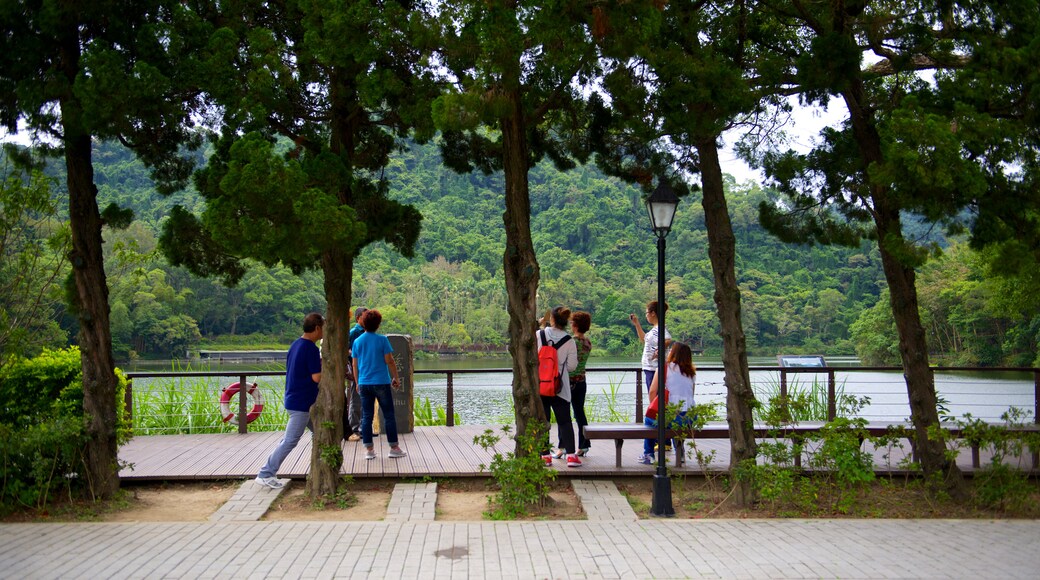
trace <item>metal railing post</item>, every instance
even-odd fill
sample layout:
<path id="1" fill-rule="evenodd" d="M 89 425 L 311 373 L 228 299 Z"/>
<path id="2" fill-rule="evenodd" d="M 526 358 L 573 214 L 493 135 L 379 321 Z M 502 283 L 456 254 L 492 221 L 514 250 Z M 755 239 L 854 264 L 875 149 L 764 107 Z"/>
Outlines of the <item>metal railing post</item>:
<path id="1" fill-rule="evenodd" d="M 835 370 L 828 370 L 827 375 L 828 375 L 827 408 L 827 418 L 829 422 L 834 420 L 836 417 L 836 389 Z"/>
<path id="2" fill-rule="evenodd" d="M 248 432 L 248 426 L 246 406 L 246 399 L 248 388 L 246 381 L 246 375 L 240 375 L 239 380 L 239 388 L 238 433 L 240 434 L 244 434 Z"/>
<path id="3" fill-rule="evenodd" d="M 1040 424 L 1040 369 L 1034 369 L 1034 424 Z M 1035 471 L 1040 465 L 1040 449 L 1032 453 L 1032 466 Z"/>
<path id="4" fill-rule="evenodd" d="M 641 368 L 636 371 L 636 423 L 643 424 L 643 372 Z"/>
<path id="5" fill-rule="evenodd" d="M 133 427 L 133 379 L 127 379 L 127 383 L 126 390 L 124 394 L 124 413 L 130 429 L 132 433 Z"/>
<path id="6" fill-rule="evenodd" d="M 448 370 L 447 375 L 446 409 L 446 425 L 449 427 L 454 427 L 455 425 L 454 419 L 453 380 L 454 373 Z"/>

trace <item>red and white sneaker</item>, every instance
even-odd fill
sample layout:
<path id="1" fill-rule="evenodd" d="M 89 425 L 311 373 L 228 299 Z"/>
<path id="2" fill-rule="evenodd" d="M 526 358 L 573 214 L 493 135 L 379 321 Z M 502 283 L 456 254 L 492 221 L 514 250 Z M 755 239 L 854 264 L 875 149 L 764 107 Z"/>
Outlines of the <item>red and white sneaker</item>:
<path id="1" fill-rule="evenodd" d="M 553 459 L 552 455 L 541 455 L 542 459 L 545 463 L 546 465 L 551 467 Z"/>
<path id="2" fill-rule="evenodd" d="M 581 460 L 576 455 L 572 454 L 567 456 L 567 466 L 573 468 L 580 467 L 582 464 Z"/>

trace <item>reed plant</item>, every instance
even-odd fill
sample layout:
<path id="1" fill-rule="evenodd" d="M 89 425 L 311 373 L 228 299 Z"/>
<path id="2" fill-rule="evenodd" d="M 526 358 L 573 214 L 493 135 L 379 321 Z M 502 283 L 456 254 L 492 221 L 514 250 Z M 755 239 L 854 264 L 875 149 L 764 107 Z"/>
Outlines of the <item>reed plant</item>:
<path id="1" fill-rule="evenodd" d="M 609 422 L 620 423 L 629 421 L 631 416 L 623 410 L 623 405 L 620 401 L 620 394 L 623 383 L 621 378 L 616 379 L 612 376 L 608 376 L 608 391 L 602 395 L 606 405 L 605 411 L 601 405 L 588 405 L 592 398 L 591 395 L 586 403 L 586 411 L 588 419 L 592 423 Z"/>
<path id="2" fill-rule="evenodd" d="M 133 430 L 136 435 L 195 434 L 232 432 L 237 431 L 237 425 L 230 422 L 225 423 L 220 412 L 220 387 L 211 378 L 197 377 L 160 377 L 150 381 L 147 387 L 134 389 L 133 396 Z M 279 385 L 258 381 L 258 387 L 264 395 L 264 406 L 261 415 L 249 425 L 249 431 L 278 431 L 284 429 L 288 419 L 288 413 L 284 410 L 281 389 Z M 233 399 L 232 410 L 237 410 L 237 399 Z M 247 400 L 248 409 L 252 406 Z"/>
<path id="3" fill-rule="evenodd" d="M 811 381 L 803 379 L 797 375 L 788 375 L 787 401 L 798 401 L 798 405 L 790 405 L 790 422 L 815 421 L 827 421 L 828 399 L 826 381 L 814 376 Z M 847 379 L 843 379 L 835 385 L 836 417 L 851 417 L 870 400 L 862 401 L 844 392 Z M 779 377 L 770 376 L 754 387 L 756 400 L 768 402 L 782 400 Z M 754 411 L 756 421 L 767 422 L 766 412 L 768 406 L 758 406 Z"/>
<path id="4" fill-rule="evenodd" d="M 428 397 L 417 397 L 415 401 L 414 410 L 414 426 L 443 426 L 447 425 L 447 414 L 446 409 L 438 405 L 433 405 Z M 454 425 L 461 425 L 461 420 L 460 415 L 454 411 Z"/>

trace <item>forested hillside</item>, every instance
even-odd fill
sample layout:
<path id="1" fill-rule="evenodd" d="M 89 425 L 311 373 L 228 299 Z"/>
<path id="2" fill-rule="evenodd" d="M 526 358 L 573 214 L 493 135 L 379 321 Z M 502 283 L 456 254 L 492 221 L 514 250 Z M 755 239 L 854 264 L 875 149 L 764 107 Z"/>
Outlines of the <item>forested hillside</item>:
<path id="1" fill-rule="evenodd" d="M 321 274 L 311 271 L 297 277 L 284 268 L 253 267 L 238 286 L 232 289 L 166 265 L 155 250 L 158 227 L 174 203 L 197 208 L 201 200 L 191 191 L 165 198 L 155 193 L 144 167 L 126 150 L 114 143 L 96 144 L 97 179 L 103 206 L 111 202 L 133 209 L 135 218 L 127 230 L 106 230 L 107 269 L 111 291 L 113 337 L 119 356 L 178 357 L 201 346 L 279 348 L 296 334 L 301 313 L 324 308 Z M 442 166 L 436 146 L 414 146 L 396 156 L 387 173 L 394 199 L 416 205 L 425 216 L 415 258 L 408 260 L 381 243 L 365 249 L 355 265 L 355 304 L 379 308 L 385 315 L 384 331 L 412 334 L 420 345 L 453 349 L 505 351 L 507 319 L 502 264 L 504 241 L 501 175 L 458 175 Z M 859 355 L 871 362 L 896 362 L 895 337 L 884 288 L 876 247 L 850 248 L 784 245 L 758 225 L 758 204 L 773 200 L 754 183 L 726 184 L 738 249 L 738 277 L 743 293 L 743 318 L 751 354 L 770 356 L 784 351 Z M 627 314 L 642 314 L 646 302 L 656 296 L 656 250 L 639 192 L 589 166 L 562 173 L 543 163 L 531 172 L 532 226 L 541 269 L 540 303 L 544 308 L 560 304 L 593 314 L 593 340 L 598 353 L 635 355 L 639 348 Z M 1036 355 L 1035 302 L 1013 284 L 988 275 L 985 257 L 958 246 L 926 265 L 920 278 L 922 305 L 934 354 L 962 364 L 1031 364 Z M 667 266 L 668 326 L 673 336 L 712 353 L 721 349 L 701 202 L 695 195 L 682 201 L 668 243 Z M 64 316 L 61 323 L 70 330 L 72 317 Z M 53 195 L 63 195 L 59 179 Z"/>
<path id="2" fill-rule="evenodd" d="M 412 334 L 420 344 L 502 350 L 507 342 L 504 281 L 501 273 L 504 242 L 501 175 L 458 175 L 443 167 L 435 146 L 414 146 L 396 157 L 387 173 L 394 199 L 416 205 L 425 217 L 415 259 L 407 260 L 383 244 L 366 249 L 356 263 L 354 296 L 357 304 L 382 309 L 386 331 Z M 298 278 L 284 269 L 254 268 L 237 288 L 226 289 L 214 281 L 194 279 L 181 270 L 168 267 L 153 254 L 158 225 L 174 202 L 193 207 L 198 201 L 186 192 L 167 200 L 153 193 L 144 168 L 119 146 L 98 145 L 98 179 L 103 205 L 111 201 L 133 209 L 137 219 L 127 231 L 108 233 L 114 332 L 118 350 L 150 355 L 179 355 L 203 339 L 225 343 L 228 335 L 270 334 L 272 340 L 293 334 L 301 312 L 323 308 L 320 275 L 312 272 Z M 656 250 L 639 192 L 589 166 L 562 173 L 543 163 L 531 172 L 532 226 L 542 272 L 539 299 L 544 308 L 559 304 L 592 313 L 597 350 L 630 355 L 639 350 L 627 314 L 643 312 L 645 303 L 656 296 Z M 744 293 L 744 318 L 751 352 L 768 355 L 785 350 L 853 354 L 848 328 L 860 313 L 878 302 L 881 276 L 876 257 L 869 249 L 788 246 L 772 238 L 757 225 L 757 206 L 769 197 L 755 185 L 728 183 L 738 247 L 738 274 Z M 699 198 L 682 201 L 668 245 L 668 322 L 671 334 L 710 352 L 719 348 L 703 217 Z"/>

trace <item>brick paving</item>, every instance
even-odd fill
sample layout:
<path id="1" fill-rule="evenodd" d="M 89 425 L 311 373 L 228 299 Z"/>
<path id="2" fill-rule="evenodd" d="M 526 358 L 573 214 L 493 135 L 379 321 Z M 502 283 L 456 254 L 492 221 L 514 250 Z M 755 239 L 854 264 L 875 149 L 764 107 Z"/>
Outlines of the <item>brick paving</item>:
<path id="1" fill-rule="evenodd" d="M 223 576 L 270 578 L 326 578 L 349 577 L 398 578 L 821 578 L 1036 578 L 1040 565 L 1040 521 L 929 520 L 639 520 L 612 481 L 575 479 L 572 483 L 589 519 L 583 521 L 495 522 L 435 522 L 437 483 L 396 484 L 384 522 L 256 522 L 282 490 L 272 490 L 247 480 L 207 523 L 65 524 L 0 524 L 0 578 L 213 578 Z"/>
<path id="2" fill-rule="evenodd" d="M 637 517 L 627 500 L 618 490 L 612 480 L 572 480 L 572 486 L 581 503 L 589 521 L 636 521 Z"/>
<path id="3" fill-rule="evenodd" d="M 263 516 L 280 493 L 291 485 L 291 480 L 285 479 L 279 480 L 286 486 L 280 489 L 273 489 L 256 483 L 251 479 L 246 479 L 235 492 L 230 499 L 221 506 L 215 513 L 210 516 L 209 520 L 213 522 L 220 521 L 257 521 Z"/>
<path id="4" fill-rule="evenodd" d="M 385 578 L 698 578 L 1036 578 L 1040 565 L 1040 521 L 925 520 L 642 520 L 629 522 L 563 521 L 511 522 L 280 522 L 0 524 L 0 578 L 213 578 L 217 577 L 308 578 L 364 577 Z"/>
<path id="5" fill-rule="evenodd" d="M 388 505 L 386 516 L 384 521 L 391 522 L 418 521 L 434 521 L 437 495 L 437 483 L 421 483 L 417 484 L 397 483 L 395 487 Z"/>

